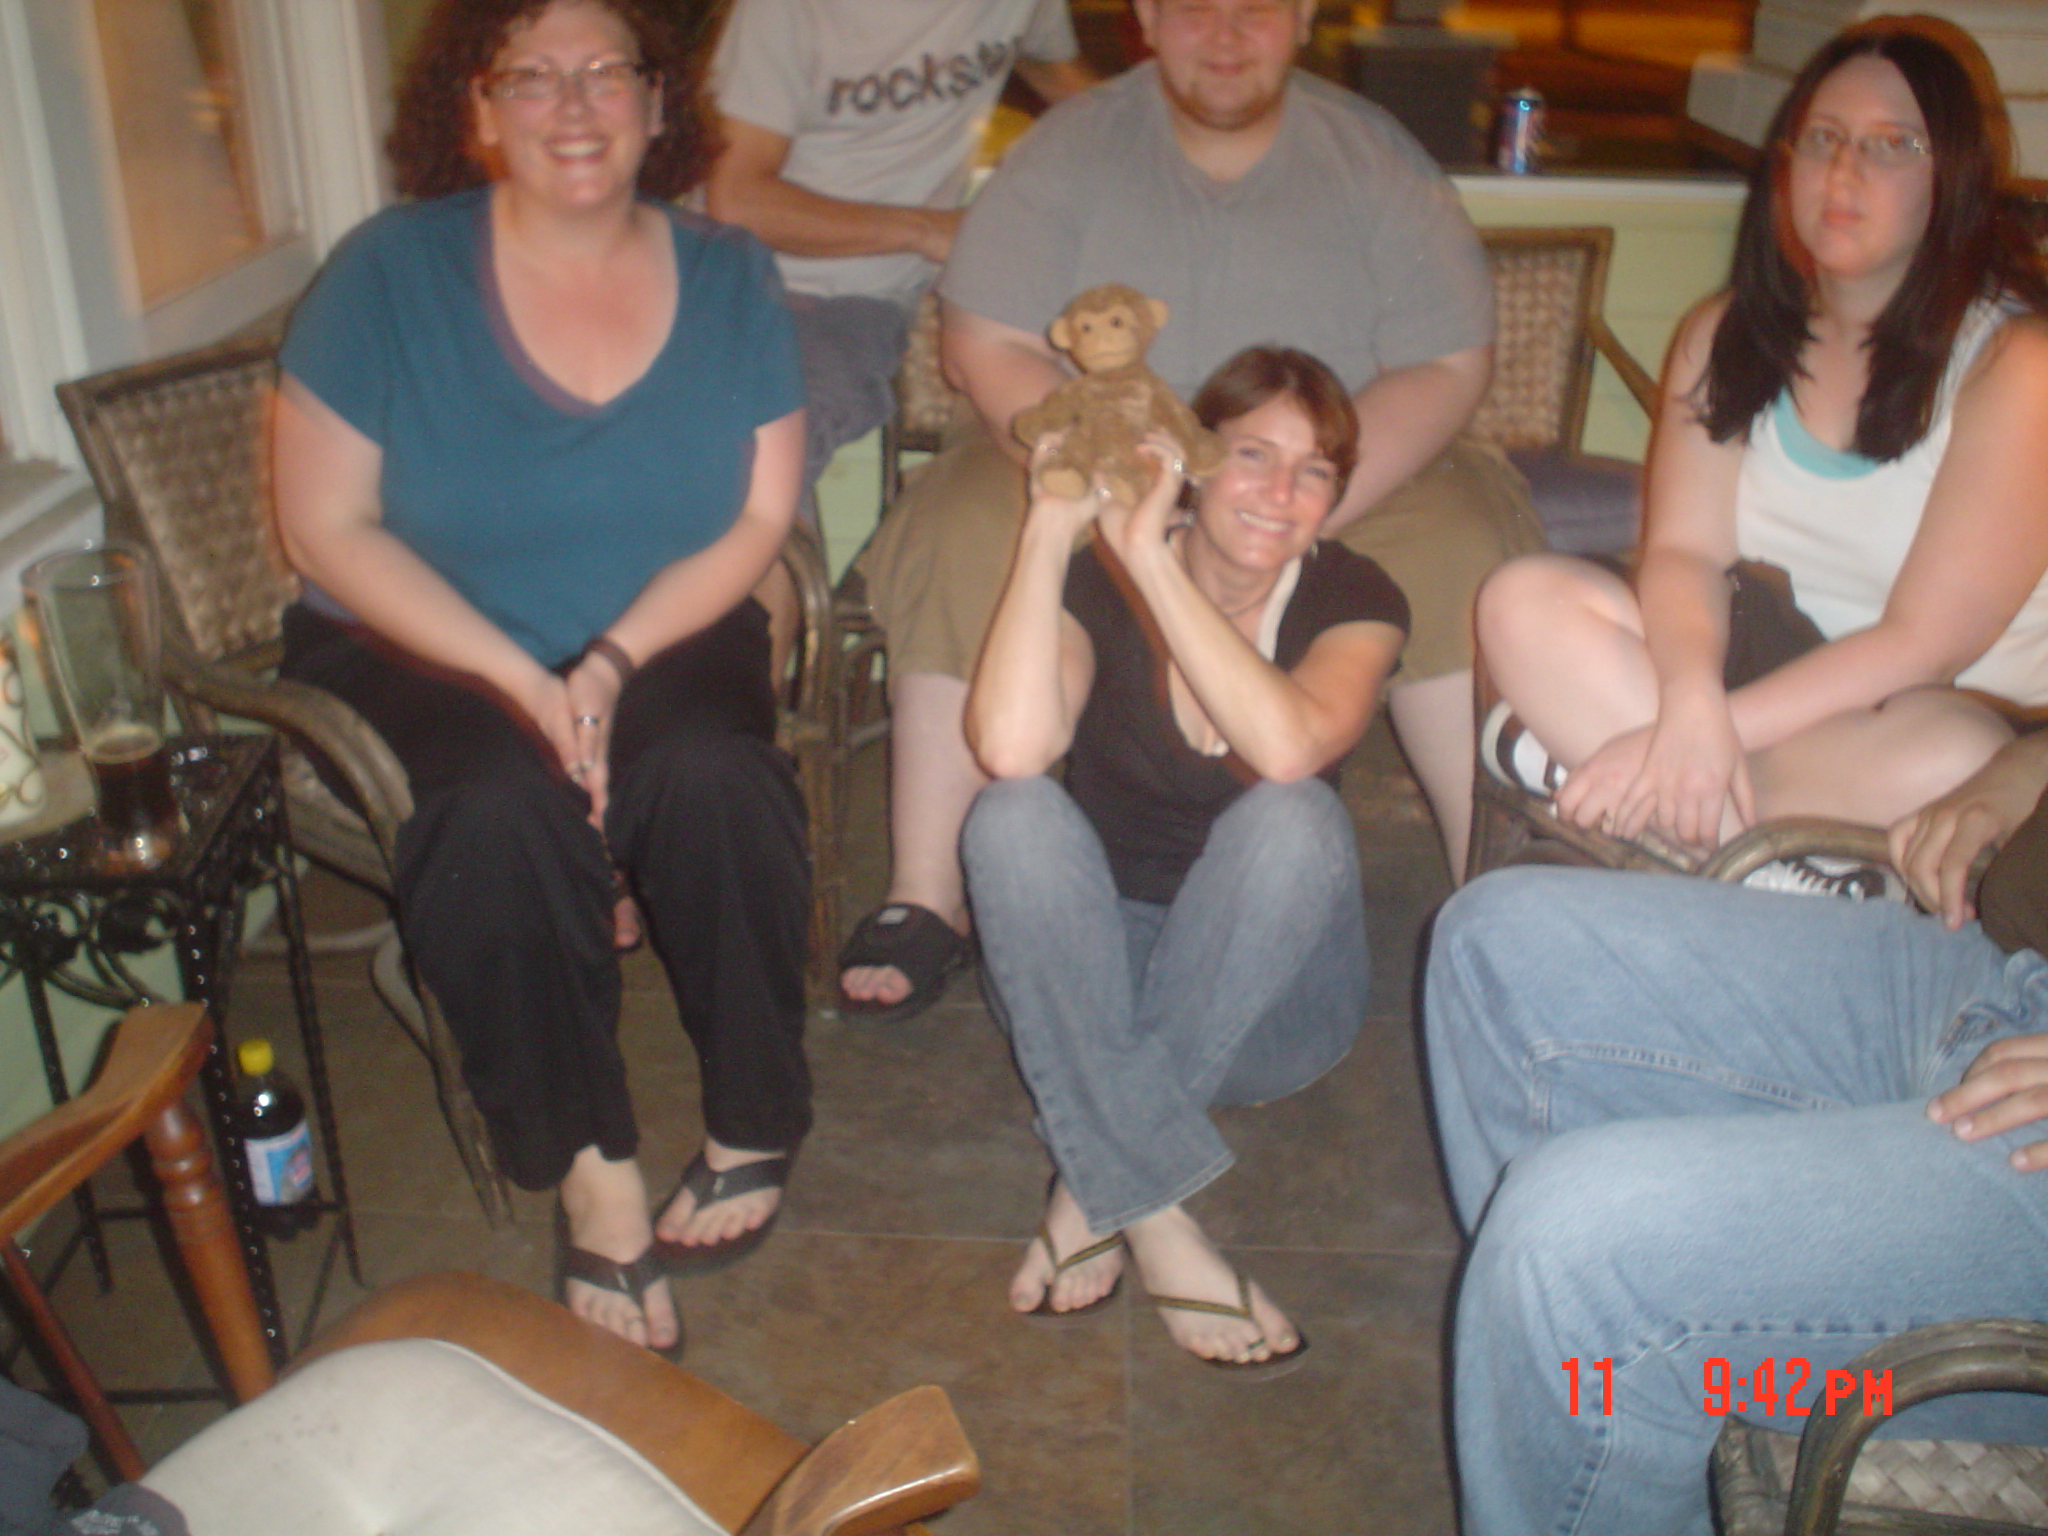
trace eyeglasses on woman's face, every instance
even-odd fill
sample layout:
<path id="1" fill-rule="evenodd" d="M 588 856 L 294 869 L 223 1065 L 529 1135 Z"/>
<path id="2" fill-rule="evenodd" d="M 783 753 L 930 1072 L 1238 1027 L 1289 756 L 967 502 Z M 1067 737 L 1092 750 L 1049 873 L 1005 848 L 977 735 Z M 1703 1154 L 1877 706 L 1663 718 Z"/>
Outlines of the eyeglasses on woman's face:
<path id="1" fill-rule="evenodd" d="M 623 60 L 597 60 L 573 69 L 561 70 L 546 64 L 529 64 L 495 70 L 485 76 L 486 88 L 493 97 L 504 102 L 535 103 L 557 100 L 573 89 L 589 102 L 610 102 L 625 98 L 653 74 L 646 64 Z"/>
<path id="2" fill-rule="evenodd" d="M 1832 123 L 1810 121 L 1790 141 L 1791 153 L 1798 158 L 1818 164 L 1831 164 L 1845 146 L 1852 147 L 1856 157 L 1865 168 L 1881 171 L 1901 170 L 1930 155 L 1931 149 L 1924 136 L 1906 129 L 1892 128 L 1855 135 Z"/>

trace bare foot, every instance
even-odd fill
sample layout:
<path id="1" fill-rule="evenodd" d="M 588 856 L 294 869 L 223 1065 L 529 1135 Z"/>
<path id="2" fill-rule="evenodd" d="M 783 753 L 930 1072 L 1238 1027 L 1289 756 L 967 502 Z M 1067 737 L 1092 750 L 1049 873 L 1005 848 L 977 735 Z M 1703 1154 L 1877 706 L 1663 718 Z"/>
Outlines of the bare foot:
<path id="1" fill-rule="evenodd" d="M 1155 1296 L 1212 1302 L 1235 1309 L 1240 1305 L 1239 1276 L 1183 1208 L 1176 1204 L 1128 1226 L 1125 1236 L 1147 1291 Z M 1200 1358 L 1250 1365 L 1289 1352 L 1299 1343 L 1299 1333 L 1255 1283 L 1249 1290 L 1252 1320 L 1161 1307 L 1158 1313 L 1177 1346 Z"/>
<path id="2" fill-rule="evenodd" d="M 630 1263 L 648 1251 L 653 1235 L 648 1222 L 645 1185 L 635 1160 L 608 1161 L 592 1146 L 580 1150 L 559 1190 L 568 1223 L 570 1243 L 618 1263 Z M 650 1285 L 637 1300 L 572 1278 L 565 1286 L 564 1300 L 572 1312 L 639 1345 L 663 1350 L 673 1345 L 679 1336 L 676 1313 L 666 1280 Z"/>
<path id="3" fill-rule="evenodd" d="M 1068 1313 L 1091 1304 L 1110 1293 L 1123 1269 L 1123 1250 L 1119 1246 L 1056 1274 L 1056 1260 L 1069 1258 L 1110 1234 L 1092 1233 L 1082 1211 L 1062 1181 L 1055 1180 L 1043 1221 L 1043 1233 L 1033 1238 L 1009 1286 L 1008 1299 L 1015 1311 L 1029 1313 L 1049 1298 L 1054 1313 Z M 1055 1251 L 1047 1251 L 1047 1234 Z"/>
<path id="4" fill-rule="evenodd" d="M 865 966 L 849 968 L 841 974 L 841 987 L 846 996 L 854 999 L 892 1005 L 907 997 L 911 989 L 909 979 L 895 966 Z"/>
<path id="5" fill-rule="evenodd" d="M 782 1191 L 776 1187 L 712 1202 L 699 1213 L 694 1196 L 687 1190 L 680 1191 L 655 1224 L 655 1235 L 663 1241 L 689 1246 L 710 1245 L 726 1241 L 762 1226 L 778 1207 Z M 778 1153 L 732 1149 L 707 1136 L 703 1155 L 714 1173 L 774 1158 Z"/>
<path id="6" fill-rule="evenodd" d="M 613 945 L 617 952 L 624 953 L 637 949 L 644 940 L 644 931 L 638 907 L 633 897 L 622 891 L 615 902 Z"/>

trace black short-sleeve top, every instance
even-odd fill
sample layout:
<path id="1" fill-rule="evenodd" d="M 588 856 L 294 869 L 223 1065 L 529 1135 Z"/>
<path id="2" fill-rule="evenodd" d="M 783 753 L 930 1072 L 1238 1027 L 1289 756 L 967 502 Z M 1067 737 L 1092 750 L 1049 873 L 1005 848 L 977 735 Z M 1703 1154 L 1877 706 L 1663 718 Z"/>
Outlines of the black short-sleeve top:
<path id="1" fill-rule="evenodd" d="M 1206 756 L 1190 745 L 1173 716 L 1168 693 L 1165 653 L 1142 610 L 1142 602 L 1091 544 L 1073 556 L 1064 592 L 1064 607 L 1085 630 L 1094 649 L 1093 687 L 1078 719 L 1067 762 L 1067 788 L 1104 842 L 1119 895 L 1160 904 L 1171 902 L 1206 842 L 1210 826 L 1257 777 L 1236 755 Z M 1270 659 L 1284 671 L 1297 665 L 1321 632 L 1348 622 L 1381 622 L 1407 632 L 1410 612 L 1402 591 L 1378 564 L 1339 545 L 1322 541 L 1303 555 L 1273 641 Z M 1334 785 L 1339 771 L 1334 763 L 1322 776 Z"/>

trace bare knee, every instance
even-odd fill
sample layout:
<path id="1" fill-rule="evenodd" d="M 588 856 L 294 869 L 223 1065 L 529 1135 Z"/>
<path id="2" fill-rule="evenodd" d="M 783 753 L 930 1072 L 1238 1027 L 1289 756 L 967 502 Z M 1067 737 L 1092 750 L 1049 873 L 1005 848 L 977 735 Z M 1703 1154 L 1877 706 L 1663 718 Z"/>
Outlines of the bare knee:
<path id="1" fill-rule="evenodd" d="M 1539 554 L 1513 559 L 1490 574 L 1477 596 L 1475 615 L 1479 646 L 1490 662 L 1524 654 L 1556 633 L 1560 615 L 1583 611 L 1603 611 L 1612 606 L 1611 596 L 1603 589 L 1615 579 L 1584 561 L 1563 555 Z"/>
<path id="2" fill-rule="evenodd" d="M 1897 751 L 1898 771 L 1895 788 L 1914 810 L 1961 784 L 2013 739 L 2013 731 L 1993 710 L 1950 687 L 1927 687 L 1908 690 L 1887 699 L 1875 710 L 1886 748 Z"/>

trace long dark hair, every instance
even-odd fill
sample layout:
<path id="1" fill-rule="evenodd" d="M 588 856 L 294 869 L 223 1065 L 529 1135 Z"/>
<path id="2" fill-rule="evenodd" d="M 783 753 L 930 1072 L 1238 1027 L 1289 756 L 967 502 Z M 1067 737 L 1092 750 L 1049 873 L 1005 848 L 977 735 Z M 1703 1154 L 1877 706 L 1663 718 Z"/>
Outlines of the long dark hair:
<path id="1" fill-rule="evenodd" d="M 537 17 L 554 0 L 440 0 L 421 30 L 398 92 L 394 126 L 386 142 L 400 194 L 420 198 L 444 195 L 485 183 L 490 176 L 473 143 L 470 84 L 486 72 L 513 29 Z M 638 191 L 649 198 L 672 200 L 702 181 L 722 146 L 704 85 L 705 54 L 696 37 L 681 24 L 675 0 L 579 0 L 600 5 L 618 17 L 634 35 L 643 63 L 660 77 L 663 132 L 650 143 L 637 175 Z"/>
<path id="2" fill-rule="evenodd" d="M 1810 259 L 1791 228 L 1787 192 L 1791 145 L 1823 80 L 1850 59 L 1869 56 L 1887 60 L 1902 74 L 1927 124 L 1934 176 L 1929 223 L 1900 286 L 1870 329 L 1868 383 L 1859 406 L 1853 449 L 1878 462 L 1896 459 L 1926 435 L 1957 332 L 1973 301 L 1995 295 L 2037 312 L 2048 307 L 2048 277 L 2011 186 L 2010 128 L 1987 66 L 1963 33 L 1926 17 L 1883 17 L 1848 29 L 1825 44 L 1801 70 L 1774 119 L 1751 180 L 1736 239 L 1727 308 L 1718 326 L 1695 403 L 1714 442 L 1744 435 L 1755 417 L 1798 377 L 1813 301 Z"/>
<path id="3" fill-rule="evenodd" d="M 1333 499 L 1340 497 L 1357 460 L 1358 423 L 1352 398 L 1334 373 L 1316 357 L 1300 350 L 1272 345 L 1257 345 L 1238 352 L 1208 377 L 1189 406 L 1203 426 L 1213 429 L 1260 408 L 1274 398 L 1285 396 L 1296 402 L 1310 423 L 1318 451 L 1332 462 L 1338 476 Z"/>

